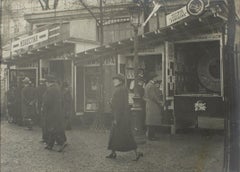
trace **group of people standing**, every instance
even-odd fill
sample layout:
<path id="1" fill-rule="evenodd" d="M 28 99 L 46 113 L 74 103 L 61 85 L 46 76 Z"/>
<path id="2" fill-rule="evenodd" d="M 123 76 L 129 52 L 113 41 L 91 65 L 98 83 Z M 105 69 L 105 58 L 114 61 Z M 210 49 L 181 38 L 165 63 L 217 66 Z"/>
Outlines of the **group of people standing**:
<path id="1" fill-rule="evenodd" d="M 67 82 L 60 84 L 54 75 L 48 75 L 45 79 L 41 79 L 38 87 L 34 87 L 28 77 L 25 77 L 22 81 L 23 86 L 21 90 L 17 89 L 14 85 L 10 88 L 7 94 L 8 100 L 8 110 L 9 122 L 16 123 L 27 127 L 27 129 L 32 130 L 34 124 L 39 124 L 42 129 L 42 142 L 46 143 L 46 149 L 52 149 L 55 143 L 55 142 L 60 145 L 59 152 L 60 152 L 65 148 L 67 139 L 66 140 L 65 129 L 71 129 L 71 119 L 73 112 L 73 103 L 71 93 Z M 20 96 L 20 101 L 18 100 Z"/>

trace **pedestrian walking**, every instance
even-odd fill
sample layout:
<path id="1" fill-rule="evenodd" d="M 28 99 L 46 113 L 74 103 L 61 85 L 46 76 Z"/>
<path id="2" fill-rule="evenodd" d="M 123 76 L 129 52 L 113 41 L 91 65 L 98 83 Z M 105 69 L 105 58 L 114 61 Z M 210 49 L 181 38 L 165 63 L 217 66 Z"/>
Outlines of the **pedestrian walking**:
<path id="1" fill-rule="evenodd" d="M 132 133 L 131 126 L 131 121 L 130 110 L 128 102 L 128 91 L 124 85 L 125 77 L 121 74 L 117 74 L 117 75 L 113 77 L 113 82 L 115 89 L 114 93 L 113 94 L 111 105 L 114 118 L 112 125 L 111 131 L 110 132 L 110 136 L 108 145 L 108 149 L 112 151 L 111 152 L 108 156 L 105 157 L 108 158 L 115 159 L 117 155 L 116 156 L 116 151 L 124 152 L 134 150 L 136 156 L 135 161 L 138 161 L 141 156 L 143 156 L 143 153 L 137 151 L 137 146 Z"/>
<path id="2" fill-rule="evenodd" d="M 149 81 L 146 86 L 145 88 L 145 92 L 146 110 L 146 122 L 148 137 L 148 139 L 152 141 L 156 140 L 155 134 L 156 126 L 157 126 L 161 125 L 162 121 L 162 109 L 163 111 L 162 105 L 163 107 L 162 95 L 159 94 L 161 93 L 159 89 L 159 88 L 156 87 L 155 83 L 157 75 L 154 73 L 150 73 L 149 76 Z"/>
<path id="3" fill-rule="evenodd" d="M 71 92 L 69 86 L 67 82 L 63 82 L 62 88 L 63 90 L 63 110 L 65 117 L 65 129 L 67 130 L 71 130 L 72 127 L 71 124 L 73 112 L 73 102 Z"/>
<path id="4" fill-rule="evenodd" d="M 23 120 L 25 127 L 26 125 L 29 130 L 32 130 L 33 125 L 33 121 L 35 110 L 35 104 L 36 100 L 35 89 L 29 84 L 31 83 L 29 78 L 27 77 L 25 77 L 23 81 L 24 86 L 21 92 L 21 96 L 22 110 Z"/>
<path id="5" fill-rule="evenodd" d="M 51 151 L 54 145 L 56 141 L 61 147 L 58 151 L 62 153 L 63 149 L 67 146 L 66 139 L 64 123 L 64 116 L 62 106 L 62 93 L 59 85 L 54 75 L 48 75 L 46 84 L 47 84 L 47 89 L 44 95 L 43 100 L 43 110 L 46 116 L 46 129 L 48 134 L 47 145 L 45 148 Z"/>

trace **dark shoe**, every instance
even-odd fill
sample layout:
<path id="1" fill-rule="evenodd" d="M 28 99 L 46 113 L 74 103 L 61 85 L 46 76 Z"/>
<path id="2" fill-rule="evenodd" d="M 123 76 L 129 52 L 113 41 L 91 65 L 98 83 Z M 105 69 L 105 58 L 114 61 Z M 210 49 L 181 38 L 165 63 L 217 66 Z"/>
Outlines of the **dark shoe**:
<path id="1" fill-rule="evenodd" d="M 136 157 L 137 158 L 132 161 L 137 161 L 141 158 L 139 157 L 143 157 L 143 153 L 142 152 L 138 152 Z"/>
<path id="2" fill-rule="evenodd" d="M 58 152 L 62 152 L 67 145 L 66 141 L 59 149 Z"/>
<path id="3" fill-rule="evenodd" d="M 116 159 L 116 153 L 112 153 L 107 156 L 106 157 L 106 158 L 115 159 Z"/>
<path id="4" fill-rule="evenodd" d="M 45 149 L 52 150 L 52 147 L 48 146 L 46 146 Z"/>
<path id="5" fill-rule="evenodd" d="M 159 140 L 155 137 L 152 137 L 147 139 L 150 141 L 155 141 Z"/>

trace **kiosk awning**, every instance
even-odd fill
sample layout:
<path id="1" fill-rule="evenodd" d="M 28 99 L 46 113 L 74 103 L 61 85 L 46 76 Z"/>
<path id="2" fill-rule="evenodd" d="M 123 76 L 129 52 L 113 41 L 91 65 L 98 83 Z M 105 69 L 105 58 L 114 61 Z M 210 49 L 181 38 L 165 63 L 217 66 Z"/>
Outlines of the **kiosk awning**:
<path id="1" fill-rule="evenodd" d="M 223 26 L 225 25 L 227 18 L 222 14 L 226 14 L 226 10 L 218 5 L 213 7 L 215 8 L 210 8 L 203 14 L 199 16 L 191 16 L 185 19 L 172 25 L 161 28 L 154 31 L 143 34 L 138 36 L 139 44 L 139 48 L 148 45 L 155 45 L 162 42 L 167 41 L 176 41 L 180 39 L 189 39 L 195 35 L 222 32 Z M 105 45 L 76 54 L 76 56 L 74 59 L 76 65 L 83 65 L 89 62 L 98 60 L 101 58 L 106 58 L 113 55 L 122 54 L 129 51 L 133 50 L 134 42 L 134 38 L 130 38 L 123 40 L 119 41 Z"/>

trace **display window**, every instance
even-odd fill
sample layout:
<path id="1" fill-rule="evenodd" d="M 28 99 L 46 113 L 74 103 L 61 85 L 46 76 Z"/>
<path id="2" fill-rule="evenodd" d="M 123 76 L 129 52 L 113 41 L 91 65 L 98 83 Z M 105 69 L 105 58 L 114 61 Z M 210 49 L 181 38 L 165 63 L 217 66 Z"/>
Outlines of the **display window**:
<path id="1" fill-rule="evenodd" d="M 99 104 L 100 90 L 99 86 L 100 84 L 99 67 L 86 67 L 85 70 L 85 111 L 97 111 L 99 107 L 98 108 Z"/>

